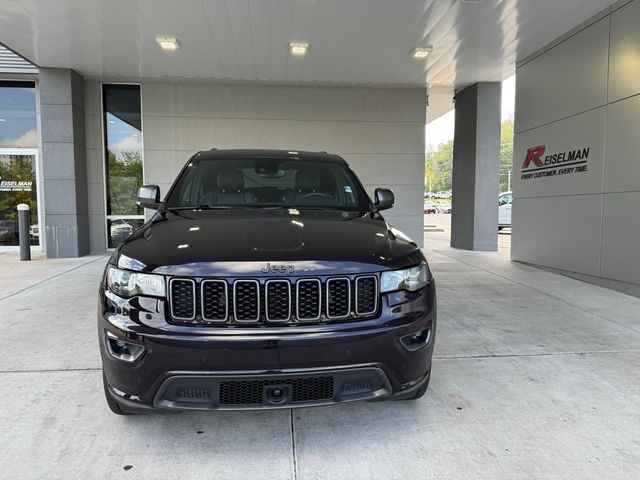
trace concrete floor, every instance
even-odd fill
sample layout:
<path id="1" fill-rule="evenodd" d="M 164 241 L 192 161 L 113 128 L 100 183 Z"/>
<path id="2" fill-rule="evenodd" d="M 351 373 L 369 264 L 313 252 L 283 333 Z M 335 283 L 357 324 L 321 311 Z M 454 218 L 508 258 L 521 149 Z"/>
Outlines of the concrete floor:
<path id="1" fill-rule="evenodd" d="M 110 414 L 103 399 L 95 322 L 96 290 L 106 257 L 88 257 L 73 260 L 18 262 L 16 252 L 0 254 L 0 413 L 0 478 L 118 478 L 315 479 L 421 479 L 639 478 L 640 464 L 640 300 L 561 276 L 508 261 L 508 236 L 502 237 L 500 253 L 457 252 L 447 247 L 447 218 L 428 215 L 427 244 L 426 251 L 438 283 L 439 326 L 430 392 L 418 402 L 362 403 L 291 411 L 186 413 L 171 416 L 119 417 Z"/>

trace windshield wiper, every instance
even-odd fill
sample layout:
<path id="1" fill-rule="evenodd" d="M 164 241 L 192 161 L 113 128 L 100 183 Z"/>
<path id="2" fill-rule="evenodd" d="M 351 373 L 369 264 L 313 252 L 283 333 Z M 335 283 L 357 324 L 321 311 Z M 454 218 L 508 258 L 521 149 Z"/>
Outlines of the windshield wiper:
<path id="1" fill-rule="evenodd" d="M 237 209 L 242 210 L 250 209 L 250 207 L 243 206 L 223 205 L 201 204 L 197 206 L 184 206 L 166 207 L 167 210 L 172 211 L 195 210 L 233 210 Z"/>

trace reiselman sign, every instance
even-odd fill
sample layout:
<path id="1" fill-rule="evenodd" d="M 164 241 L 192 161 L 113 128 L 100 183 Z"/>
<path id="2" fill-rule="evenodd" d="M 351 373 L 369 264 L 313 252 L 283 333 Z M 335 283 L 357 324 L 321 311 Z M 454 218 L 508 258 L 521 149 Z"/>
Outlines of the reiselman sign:
<path id="1" fill-rule="evenodd" d="M 580 148 L 563 152 L 545 155 L 546 151 L 546 145 L 539 145 L 539 146 L 528 148 L 525 159 L 522 165 L 521 176 L 521 180 L 528 180 L 530 179 L 583 173 L 588 171 L 588 160 L 590 151 L 590 147 Z"/>

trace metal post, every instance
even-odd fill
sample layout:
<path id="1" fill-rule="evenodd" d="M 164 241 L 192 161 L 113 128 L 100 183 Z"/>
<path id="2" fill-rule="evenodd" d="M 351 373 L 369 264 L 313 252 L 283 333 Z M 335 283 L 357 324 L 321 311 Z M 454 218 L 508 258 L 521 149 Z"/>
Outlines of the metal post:
<path id="1" fill-rule="evenodd" d="M 27 261 L 31 260 L 29 233 L 29 213 L 30 208 L 28 204 L 21 203 L 17 206 L 18 214 L 19 243 L 20 247 L 20 261 Z"/>

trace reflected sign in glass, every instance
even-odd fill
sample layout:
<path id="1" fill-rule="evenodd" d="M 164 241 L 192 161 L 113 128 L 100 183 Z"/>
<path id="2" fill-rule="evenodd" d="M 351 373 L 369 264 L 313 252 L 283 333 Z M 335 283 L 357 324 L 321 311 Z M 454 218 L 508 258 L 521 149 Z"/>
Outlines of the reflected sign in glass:
<path id="1" fill-rule="evenodd" d="M 31 223 L 29 230 L 30 242 L 34 245 L 39 244 L 39 234 L 35 166 L 35 155 L 26 155 L 13 154 L 9 155 L 0 155 L 0 245 L 18 245 L 17 205 L 21 203 L 29 204 Z"/>

